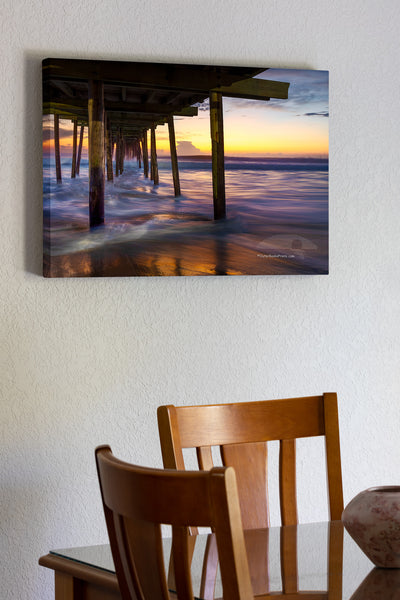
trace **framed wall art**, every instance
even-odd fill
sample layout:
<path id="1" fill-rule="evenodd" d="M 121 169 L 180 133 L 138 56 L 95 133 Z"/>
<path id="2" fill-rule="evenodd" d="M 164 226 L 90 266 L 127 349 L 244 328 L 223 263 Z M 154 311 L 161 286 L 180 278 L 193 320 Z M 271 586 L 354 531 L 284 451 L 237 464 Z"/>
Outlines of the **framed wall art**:
<path id="1" fill-rule="evenodd" d="M 328 71 L 130 62 L 53 59 L 43 60 L 43 164 L 44 276 L 52 277 L 166 276 L 328 274 Z"/>

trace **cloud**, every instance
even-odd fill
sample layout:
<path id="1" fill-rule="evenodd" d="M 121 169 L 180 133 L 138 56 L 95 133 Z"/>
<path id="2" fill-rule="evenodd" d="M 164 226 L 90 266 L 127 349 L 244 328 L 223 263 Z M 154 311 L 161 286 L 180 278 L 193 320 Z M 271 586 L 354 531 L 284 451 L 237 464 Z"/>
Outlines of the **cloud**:
<path id="1" fill-rule="evenodd" d="M 314 116 L 329 117 L 329 112 L 327 111 L 321 111 L 319 112 L 314 112 L 304 113 L 303 117 L 304 116 Z"/>
<path id="2" fill-rule="evenodd" d="M 199 111 L 209 111 L 209 98 L 207 98 L 202 102 L 198 102 L 192 105 L 192 106 L 197 107 Z"/>
<path id="3" fill-rule="evenodd" d="M 177 153 L 181 155 L 195 155 L 202 154 L 202 151 L 194 146 L 194 145 L 191 141 L 181 140 L 183 141 L 178 141 L 177 146 Z"/>
<path id="4" fill-rule="evenodd" d="M 329 72 L 318 70 L 276 69 L 269 69 L 256 77 L 263 79 L 288 82 L 289 86 L 288 100 L 274 99 L 270 99 L 269 106 L 272 108 L 284 108 L 295 111 L 298 111 L 306 105 L 311 108 L 316 107 L 314 111 L 310 110 L 309 112 L 326 112 L 328 104 L 329 80 Z"/>
<path id="5" fill-rule="evenodd" d="M 224 112 L 228 113 L 239 108 L 244 109 L 257 109 L 261 108 L 261 109 L 265 110 L 265 108 L 278 108 L 271 105 L 271 101 L 237 98 L 224 97 L 223 100 Z M 246 114 L 241 116 L 247 116 Z"/>
<path id="6" fill-rule="evenodd" d="M 169 133 L 158 129 L 156 131 L 156 140 L 159 141 L 168 141 L 169 139 Z"/>
<path id="7" fill-rule="evenodd" d="M 59 134 L 60 138 L 64 138 L 71 137 L 71 129 L 65 129 L 61 127 L 59 129 Z"/>
<path id="8" fill-rule="evenodd" d="M 54 139 L 54 131 L 53 127 L 46 124 L 43 128 L 43 137 L 45 141 L 46 141 Z M 71 129 L 67 129 L 62 127 L 59 127 L 59 135 L 60 139 L 65 138 L 71 137 Z"/>

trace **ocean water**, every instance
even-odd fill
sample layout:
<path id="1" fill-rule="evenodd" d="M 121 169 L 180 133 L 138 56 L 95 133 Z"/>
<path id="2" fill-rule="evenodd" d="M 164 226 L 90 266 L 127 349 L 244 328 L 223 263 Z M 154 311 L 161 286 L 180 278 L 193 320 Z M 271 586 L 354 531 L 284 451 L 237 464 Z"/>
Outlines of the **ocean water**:
<path id="1" fill-rule="evenodd" d="M 70 179 L 71 159 L 62 159 L 63 184 L 56 183 L 54 160 L 44 157 L 43 167 L 44 252 L 49 276 L 154 275 L 174 275 L 327 273 L 328 267 L 328 160 L 305 159 L 226 159 L 225 171 L 227 219 L 214 222 L 211 171 L 211 161 L 204 158 L 178 158 L 182 196 L 174 198 L 170 159 L 158 160 L 160 181 L 158 187 L 145 177 L 136 160 L 125 162 L 124 174 L 105 184 L 105 225 L 89 229 L 88 196 L 88 161 L 82 158 L 80 176 Z"/>

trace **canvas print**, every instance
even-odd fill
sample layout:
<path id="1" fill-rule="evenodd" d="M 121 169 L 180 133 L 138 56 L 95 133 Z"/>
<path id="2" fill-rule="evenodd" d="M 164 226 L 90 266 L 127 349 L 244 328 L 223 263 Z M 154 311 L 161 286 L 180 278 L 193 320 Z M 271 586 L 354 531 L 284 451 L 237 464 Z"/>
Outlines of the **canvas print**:
<path id="1" fill-rule="evenodd" d="M 328 270 L 328 71 L 184 64 L 47 59 L 43 61 L 43 162 L 44 276 L 53 277 L 265 275 L 327 274 Z"/>

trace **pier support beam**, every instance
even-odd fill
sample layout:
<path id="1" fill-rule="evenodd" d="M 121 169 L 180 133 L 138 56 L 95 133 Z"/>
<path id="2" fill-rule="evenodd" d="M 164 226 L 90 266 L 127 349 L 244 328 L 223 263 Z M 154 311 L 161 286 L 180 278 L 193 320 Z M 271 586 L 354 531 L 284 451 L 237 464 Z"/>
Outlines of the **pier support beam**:
<path id="1" fill-rule="evenodd" d="M 72 159 L 71 174 L 71 178 L 75 178 L 76 176 L 76 170 L 77 148 L 77 118 L 73 118 L 73 146 Z"/>
<path id="2" fill-rule="evenodd" d="M 120 144 L 119 161 L 119 173 L 122 174 L 124 170 L 125 149 L 125 141 L 123 135 L 121 127 L 120 129 L 119 140 Z"/>
<path id="3" fill-rule="evenodd" d="M 149 177 L 149 166 L 148 149 L 147 134 L 147 130 L 145 130 L 143 134 L 142 143 L 143 166 L 144 170 L 144 177 L 147 178 Z"/>
<path id="4" fill-rule="evenodd" d="M 105 128 L 106 140 L 106 157 L 107 181 L 113 181 L 113 176 L 112 153 L 112 134 L 111 130 L 109 126 L 107 116 L 105 119 L 105 124 L 106 130 Z"/>
<path id="5" fill-rule="evenodd" d="M 90 226 L 93 227 L 104 223 L 104 117 L 104 86 L 102 81 L 94 80 L 89 80 L 88 112 L 89 116 L 89 208 Z"/>
<path id="6" fill-rule="evenodd" d="M 76 166 L 76 175 L 79 175 L 80 170 L 80 166 L 82 151 L 84 132 L 84 125 L 82 125 L 80 129 L 80 138 L 79 142 L 77 159 Z"/>
<path id="7" fill-rule="evenodd" d="M 174 193 L 175 197 L 179 196 L 181 195 L 179 173 L 177 155 L 175 133 L 173 115 L 169 115 L 168 120 L 169 137 L 171 160 L 173 177 L 174 189 Z"/>
<path id="8" fill-rule="evenodd" d="M 213 191 L 214 215 L 214 219 L 221 219 L 226 217 L 225 181 L 224 162 L 224 144 L 223 121 L 223 117 L 222 94 L 218 92 L 210 92 L 210 118 L 212 149 L 212 169 Z"/>
<path id="9" fill-rule="evenodd" d="M 156 147 L 155 124 L 151 128 L 151 178 L 156 186 L 159 184 L 159 178 L 157 158 Z"/>
<path id="10" fill-rule="evenodd" d="M 56 173 L 56 177 L 57 183 L 62 183 L 61 163 L 60 152 L 59 124 L 59 115 L 55 113 L 54 118 L 54 139 L 55 153 Z"/>
<path id="11" fill-rule="evenodd" d="M 115 162 L 115 174 L 117 177 L 123 173 L 124 167 L 124 160 L 125 146 L 121 127 L 119 128 L 116 139 Z"/>
<path id="12" fill-rule="evenodd" d="M 115 146 L 115 176 L 118 177 L 119 175 L 119 169 L 120 157 L 119 159 L 120 150 L 119 131 L 118 131 L 116 135 Z"/>

